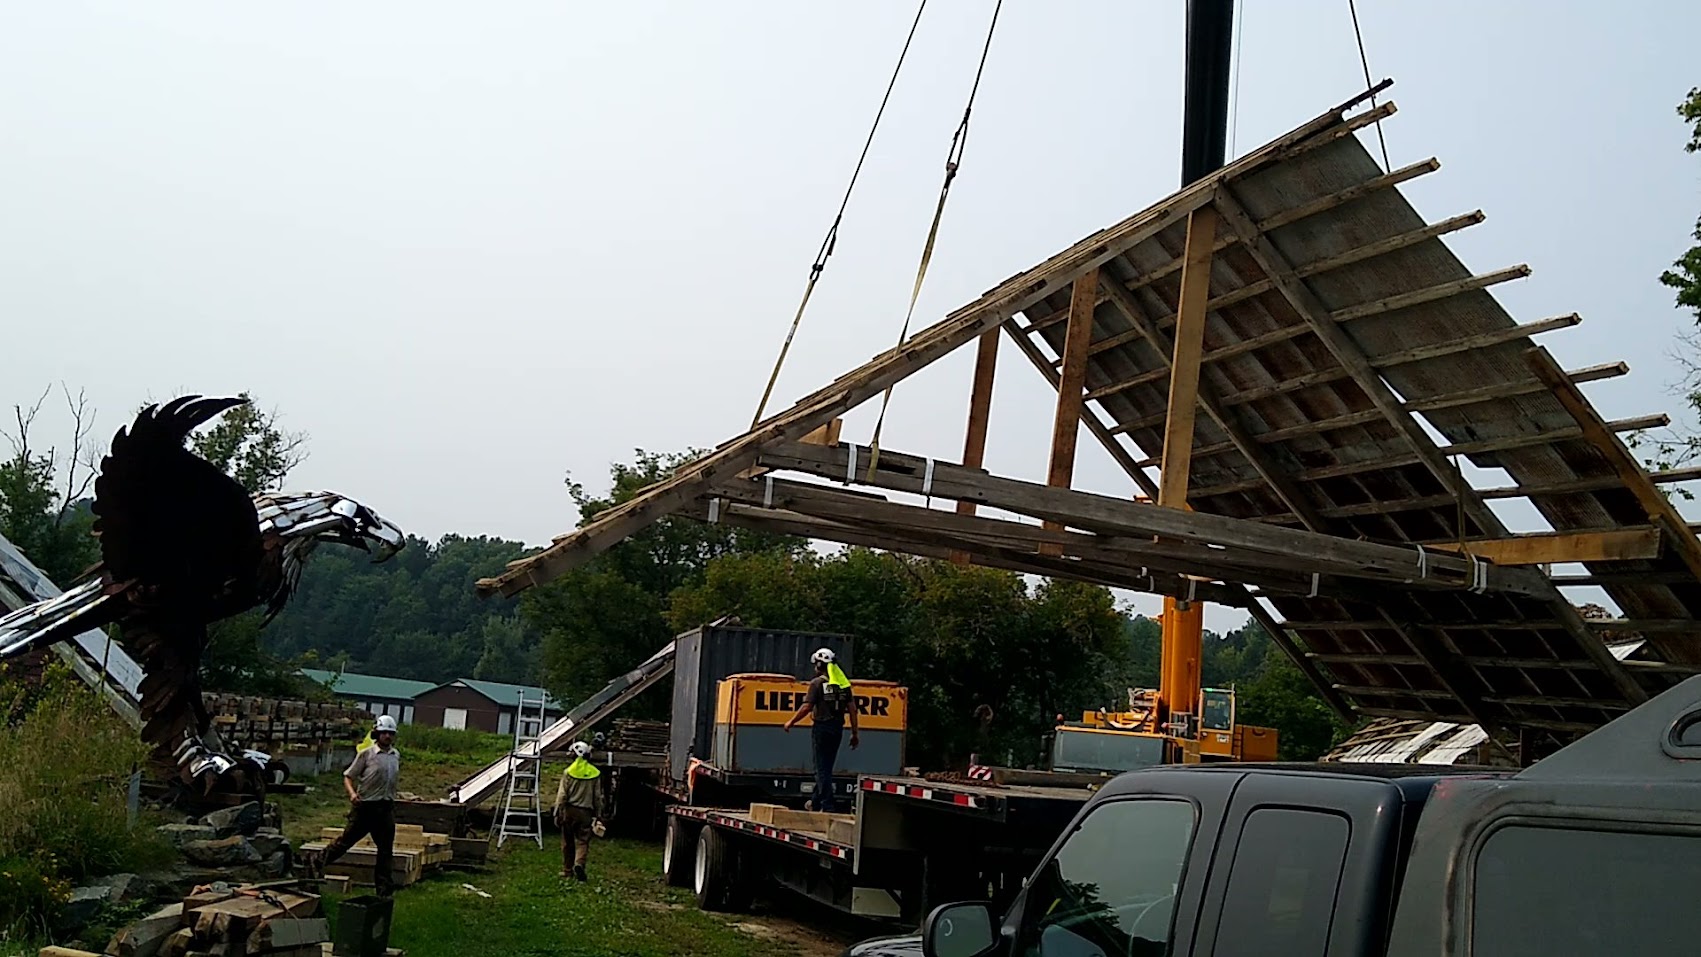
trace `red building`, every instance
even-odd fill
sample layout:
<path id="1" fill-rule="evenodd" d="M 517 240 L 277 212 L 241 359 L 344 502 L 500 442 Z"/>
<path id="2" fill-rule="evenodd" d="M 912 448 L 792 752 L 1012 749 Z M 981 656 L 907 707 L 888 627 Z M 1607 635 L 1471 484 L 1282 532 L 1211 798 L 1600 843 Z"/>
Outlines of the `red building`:
<path id="1" fill-rule="evenodd" d="M 472 679 L 458 679 L 417 695 L 413 702 L 413 722 L 418 725 L 454 728 L 470 728 L 507 735 L 513 733 L 515 716 L 522 693 L 526 700 L 534 702 L 541 696 L 545 699 L 546 725 L 564 715 L 567 710 L 540 688 Z"/>

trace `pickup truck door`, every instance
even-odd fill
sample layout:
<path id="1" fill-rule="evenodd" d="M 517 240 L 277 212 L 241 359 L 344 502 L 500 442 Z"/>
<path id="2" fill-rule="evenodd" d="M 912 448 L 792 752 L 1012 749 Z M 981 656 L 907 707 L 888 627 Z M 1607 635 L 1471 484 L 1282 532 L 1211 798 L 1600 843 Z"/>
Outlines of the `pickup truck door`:
<path id="1" fill-rule="evenodd" d="M 1204 896 L 1193 954 L 1202 957 L 1360 957 L 1382 954 L 1386 942 L 1388 906 L 1393 894 L 1406 802 L 1397 788 L 1384 780 L 1309 774 L 1257 773 L 1245 775 L 1227 810 Z"/>
<path id="2" fill-rule="evenodd" d="M 1087 804 L 1043 860 L 1008 913 L 1003 926 L 1005 953 L 1017 957 L 1182 957 L 1190 953 L 1201 900 L 1227 801 L 1240 775 L 1233 773 L 1179 773 L 1156 771 L 1127 774 Z"/>

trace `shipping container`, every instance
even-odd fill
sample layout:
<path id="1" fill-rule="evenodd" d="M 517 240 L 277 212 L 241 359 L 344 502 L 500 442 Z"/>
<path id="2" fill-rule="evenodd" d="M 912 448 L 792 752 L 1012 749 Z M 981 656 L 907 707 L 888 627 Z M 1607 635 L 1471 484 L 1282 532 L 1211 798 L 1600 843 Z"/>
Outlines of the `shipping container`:
<path id="1" fill-rule="evenodd" d="M 719 769 L 740 774 L 765 773 L 811 775 L 814 771 L 811 742 L 811 719 L 806 716 L 789 732 L 783 727 L 805 699 L 808 683 L 789 675 L 732 675 L 719 683 L 711 762 Z M 859 681 L 852 678 L 852 692 L 858 708 L 859 747 L 849 748 L 849 719 L 845 723 L 845 737 L 834 765 L 835 776 L 853 777 L 864 774 L 896 775 L 902 771 L 907 715 L 907 690 L 892 681 Z"/>
<path id="2" fill-rule="evenodd" d="M 809 655 L 822 646 L 834 651 L 838 663 L 855 684 L 856 677 L 853 640 L 849 635 L 784 631 L 722 626 L 704 626 L 675 638 L 674 685 L 668 769 L 673 781 L 684 782 L 692 757 L 708 761 L 712 746 L 715 703 L 719 681 L 735 674 L 756 672 L 807 677 L 813 673 Z"/>

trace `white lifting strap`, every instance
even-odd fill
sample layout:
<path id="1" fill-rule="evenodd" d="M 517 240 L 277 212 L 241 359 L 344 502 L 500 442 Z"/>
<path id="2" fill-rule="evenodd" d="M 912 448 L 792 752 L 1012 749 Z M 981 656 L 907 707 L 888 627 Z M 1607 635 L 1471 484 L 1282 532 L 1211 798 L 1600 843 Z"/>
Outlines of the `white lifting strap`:
<path id="1" fill-rule="evenodd" d="M 933 482 L 935 466 L 935 461 L 928 457 L 925 461 L 924 477 L 922 488 L 922 494 L 926 497 L 930 499 Z"/>
<path id="2" fill-rule="evenodd" d="M 763 508 L 773 508 L 774 492 L 774 478 L 771 473 L 765 476 L 764 485 L 764 491 Z"/>
<path id="3" fill-rule="evenodd" d="M 713 497 L 709 503 L 707 520 L 709 524 L 718 524 L 720 515 L 721 497 Z"/>
<path id="4" fill-rule="evenodd" d="M 848 447 L 848 463 L 845 484 L 854 484 L 857 468 L 857 452 L 858 446 L 851 443 Z"/>

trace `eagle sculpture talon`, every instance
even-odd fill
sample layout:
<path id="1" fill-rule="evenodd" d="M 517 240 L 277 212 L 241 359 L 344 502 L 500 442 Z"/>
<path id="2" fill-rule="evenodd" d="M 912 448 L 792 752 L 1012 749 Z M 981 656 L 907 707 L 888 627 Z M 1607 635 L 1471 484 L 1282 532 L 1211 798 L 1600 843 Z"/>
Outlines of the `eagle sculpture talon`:
<path id="1" fill-rule="evenodd" d="M 246 775 L 262 782 L 280 770 L 268 755 L 252 750 L 232 758 L 212 734 L 211 718 L 202 704 L 199 671 L 211 623 L 263 606 L 267 623 L 281 611 L 298 586 L 305 561 L 322 542 L 358 547 L 383 562 L 405 546 L 404 532 L 359 502 L 333 492 L 249 494 L 223 471 L 184 448 L 190 432 L 247 399 L 187 396 L 141 410 L 132 424 L 116 433 L 95 484 L 94 533 L 100 541 L 101 561 L 69 591 L 0 617 L 0 659 L 89 630 L 114 624 L 146 673 L 139 692 L 144 738 L 185 783 L 196 780 L 209 790 L 220 779 Z"/>

